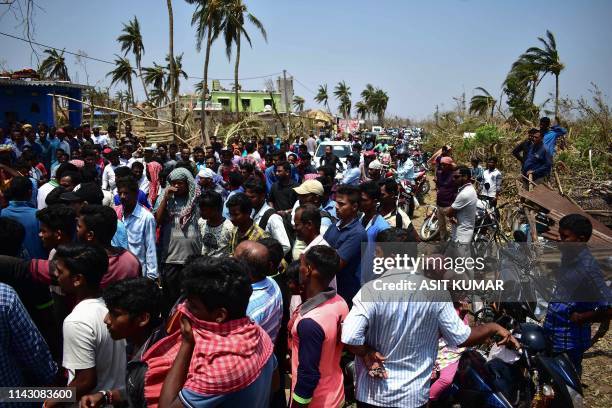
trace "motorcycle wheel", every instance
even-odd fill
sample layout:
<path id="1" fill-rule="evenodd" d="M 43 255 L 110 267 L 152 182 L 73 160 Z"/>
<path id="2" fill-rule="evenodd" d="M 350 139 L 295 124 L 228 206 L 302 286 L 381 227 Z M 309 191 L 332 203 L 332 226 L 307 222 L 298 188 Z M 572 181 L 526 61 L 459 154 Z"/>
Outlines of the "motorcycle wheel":
<path id="1" fill-rule="evenodd" d="M 420 237 L 422 241 L 430 241 L 434 239 L 438 236 L 439 232 L 437 215 L 434 213 L 424 219 L 420 229 Z"/>
<path id="2" fill-rule="evenodd" d="M 430 185 L 429 180 L 427 180 L 421 185 L 420 189 L 420 193 L 421 197 L 425 196 L 430 190 Z"/>

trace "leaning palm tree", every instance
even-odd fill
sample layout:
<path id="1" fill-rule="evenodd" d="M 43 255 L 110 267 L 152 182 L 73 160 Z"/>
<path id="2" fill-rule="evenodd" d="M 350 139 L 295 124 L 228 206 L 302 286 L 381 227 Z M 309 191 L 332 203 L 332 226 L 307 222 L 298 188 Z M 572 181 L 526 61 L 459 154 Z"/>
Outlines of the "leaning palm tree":
<path id="1" fill-rule="evenodd" d="M 50 55 L 44 60 L 43 60 L 38 70 L 40 75 L 45 78 L 63 80 L 70 81 L 70 79 L 64 56 L 64 50 L 59 54 L 56 49 L 46 49 L 44 53 Z"/>
<path id="2" fill-rule="evenodd" d="M 241 0 L 227 0 L 223 13 L 223 20 L 222 24 L 227 56 L 231 59 L 232 48 L 232 44 L 236 43 L 236 56 L 234 74 L 235 82 L 234 86 L 236 107 L 236 120 L 239 120 L 240 103 L 239 98 L 239 88 L 238 78 L 241 47 L 241 38 L 244 37 L 252 48 L 252 43 L 249 35 L 245 28 L 246 21 L 249 21 L 262 35 L 267 43 L 267 34 L 263 25 L 253 14 L 249 13 L 246 4 Z"/>
<path id="3" fill-rule="evenodd" d="M 145 52 L 143 41 L 138 20 L 135 15 L 132 21 L 131 19 L 127 24 L 123 23 L 122 34 L 116 39 L 121 45 L 121 49 L 126 57 L 128 52 L 132 52 L 134 56 L 136 65 L 143 87 L 146 99 L 148 100 L 149 98 L 147 87 L 144 78 L 143 78 L 141 62 L 142 62 L 142 57 Z"/>
<path id="4" fill-rule="evenodd" d="M 369 112 L 369 108 L 368 104 L 364 101 L 359 101 L 357 102 L 356 102 L 354 107 L 356 113 L 358 117 L 364 120 L 365 120 Z"/>
<path id="5" fill-rule="evenodd" d="M 352 95 L 350 91 L 350 87 L 346 85 L 345 81 L 343 81 L 338 83 L 334 89 L 334 94 L 336 98 L 340 103 L 339 108 L 340 113 L 343 115 L 344 119 L 346 119 L 350 116 L 350 112 L 352 104 L 351 103 L 350 96 Z"/>
<path id="6" fill-rule="evenodd" d="M 201 114 L 201 132 L 204 144 L 209 146 L 210 142 L 207 130 L 207 118 L 205 112 L 205 105 L 208 94 L 208 72 L 210 57 L 210 51 L 213 43 L 218 37 L 221 31 L 223 18 L 223 0 L 185 0 L 190 4 L 197 4 L 196 8 L 192 16 L 191 25 L 196 27 L 196 48 L 198 52 L 201 51 L 203 41 L 206 35 L 206 47 L 204 64 L 203 85 L 199 90 L 200 97 L 202 109 Z"/>
<path id="7" fill-rule="evenodd" d="M 296 111 L 301 112 L 303 112 L 305 103 L 305 99 L 302 97 L 296 95 L 293 99 L 293 105 Z"/>
<path id="8" fill-rule="evenodd" d="M 127 86 L 128 90 L 129 97 L 129 101 L 134 102 L 134 96 L 132 82 L 132 76 L 136 74 L 136 72 L 131 65 L 130 61 L 126 58 L 115 54 L 116 58 L 114 62 L 115 66 L 115 69 L 105 75 L 107 76 L 111 76 L 111 86 L 116 83 L 122 82 Z"/>
<path id="9" fill-rule="evenodd" d="M 487 90 L 481 87 L 474 88 L 479 91 L 483 94 L 475 95 L 471 98 L 470 103 L 469 112 L 472 114 L 476 114 L 480 116 L 484 116 L 490 112 L 490 117 L 492 118 L 494 113 L 494 109 L 497 102 L 490 94 Z"/>
<path id="10" fill-rule="evenodd" d="M 531 47 L 519 58 L 532 64 L 534 68 L 543 74 L 543 76 L 549 73 L 555 76 L 555 118 L 558 118 L 559 104 L 559 76 L 561 72 L 565 67 L 561 61 L 558 53 L 556 41 L 553 34 L 548 29 L 546 32 L 546 39 L 538 36 L 538 40 L 542 43 L 542 48 L 536 47 Z"/>
<path id="11" fill-rule="evenodd" d="M 325 84 L 319 86 L 318 91 L 314 99 L 317 103 L 322 104 L 327 108 L 328 112 L 330 111 L 328 103 L 329 96 L 328 93 L 328 89 L 327 84 Z"/>

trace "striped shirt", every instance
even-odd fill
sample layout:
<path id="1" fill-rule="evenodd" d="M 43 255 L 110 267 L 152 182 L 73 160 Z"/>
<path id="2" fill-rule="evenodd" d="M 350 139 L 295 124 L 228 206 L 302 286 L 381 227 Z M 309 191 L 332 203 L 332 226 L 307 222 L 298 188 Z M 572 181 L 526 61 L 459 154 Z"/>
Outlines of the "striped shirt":
<path id="1" fill-rule="evenodd" d="M 278 285 L 271 277 L 266 277 L 265 279 L 251 284 L 253 291 L 248 304 L 246 314 L 259 325 L 264 329 L 274 343 L 279 332 L 283 311 L 282 295 Z"/>
<path id="2" fill-rule="evenodd" d="M 431 371 L 434 367 L 440 335 L 451 346 L 456 346 L 466 341 L 472 331 L 459 318 L 448 295 L 448 302 L 433 301 L 429 293 L 424 291 L 397 291 L 393 292 L 380 290 L 384 282 L 394 283 L 401 279 L 413 280 L 418 287 L 424 277 L 396 271 L 388 272 L 363 286 L 353 299 L 353 306 L 342 326 L 342 342 L 348 345 L 367 345 L 386 356 L 385 368 L 388 374 L 388 379 L 373 378 L 369 376 L 362 358 L 356 356 L 356 397 L 358 401 L 377 406 L 394 407 L 420 407 L 428 402 Z M 439 297 L 435 300 L 443 300 Z"/>

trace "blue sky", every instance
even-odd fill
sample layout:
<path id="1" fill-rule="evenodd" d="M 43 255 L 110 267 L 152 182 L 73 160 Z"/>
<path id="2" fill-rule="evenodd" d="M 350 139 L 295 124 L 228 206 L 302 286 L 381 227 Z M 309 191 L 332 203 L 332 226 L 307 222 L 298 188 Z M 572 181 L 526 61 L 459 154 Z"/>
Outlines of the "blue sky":
<path id="1" fill-rule="evenodd" d="M 486 87 L 497 99 L 501 91 L 501 84 L 512 62 L 549 29 L 555 34 L 562 61 L 567 65 L 560 82 L 562 96 L 576 97 L 588 94 L 591 81 L 607 93 L 612 92 L 612 23 L 612 0 L 515 0 L 511 1 L 491 0 L 381 0 L 377 1 L 357 0 L 300 1 L 290 0 L 245 0 L 251 12 L 263 22 L 268 32 L 268 43 L 253 31 L 253 50 L 243 46 L 240 77 L 250 77 L 276 73 L 285 69 L 299 80 L 294 91 L 306 99 L 306 107 L 315 107 L 313 96 L 319 84 L 327 83 L 330 90 L 338 81 L 345 80 L 352 90 L 354 104 L 367 83 L 384 88 L 390 96 L 388 113 L 418 119 L 431 115 L 437 103 L 442 111 L 454 107 L 453 97 L 465 92 L 469 100 L 477 86 Z M 144 66 L 162 62 L 168 50 L 168 20 L 165 0 L 121 0 L 90 1 L 66 0 L 37 0 L 42 9 L 36 12 L 35 41 L 72 51 L 83 50 L 93 57 L 109 60 L 121 49 L 115 40 L 125 22 L 135 14 L 139 18 L 145 45 Z M 204 55 L 195 51 L 194 29 L 189 25 L 194 7 L 181 0 L 174 0 L 175 53 L 184 52 L 184 71 L 193 76 L 202 77 Z M 0 61 L 10 70 L 34 65 L 28 44 L 0 36 Z M 233 60 L 228 62 L 224 48 L 220 43 L 212 50 L 210 78 L 233 78 Z M 112 66 L 89 60 L 87 66 L 91 83 L 110 84 L 105 76 Z M 0 18 L 0 31 L 21 36 L 24 32 L 10 13 Z M 542 82 L 536 99 L 542 100 L 554 91 L 554 81 L 549 77 Z M 73 80 L 85 81 L 84 72 L 69 55 L 68 66 Z M 264 79 L 243 81 L 243 88 L 264 89 Z M 182 83 L 181 92 L 192 91 L 196 78 Z M 135 84 L 136 95 L 143 95 L 140 83 Z M 5 6 L 0 4 L 0 16 Z"/>

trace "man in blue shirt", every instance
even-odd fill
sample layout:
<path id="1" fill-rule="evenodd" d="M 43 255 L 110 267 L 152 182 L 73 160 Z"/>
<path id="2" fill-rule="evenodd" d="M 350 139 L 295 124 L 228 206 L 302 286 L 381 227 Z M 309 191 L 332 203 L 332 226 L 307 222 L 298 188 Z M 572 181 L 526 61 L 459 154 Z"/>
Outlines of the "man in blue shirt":
<path id="1" fill-rule="evenodd" d="M 44 386 L 52 383 L 57 372 L 58 366 L 53 360 L 47 344 L 36 326 L 32 321 L 15 290 L 10 286 L 0 283 L 0 384 L 5 387 Z"/>
<path id="2" fill-rule="evenodd" d="M 532 143 L 522 167 L 522 174 L 526 177 L 532 176 L 532 179 L 535 184 L 540 184 L 546 181 L 546 179 L 550 174 L 552 167 L 552 157 L 550 152 L 544 147 L 542 135 L 537 129 L 533 129 L 529 132 L 532 134 Z"/>
<path id="3" fill-rule="evenodd" d="M 366 232 L 368 242 L 364 253 L 362 257 L 362 271 L 361 282 L 364 283 L 370 280 L 374 276 L 371 274 L 376 243 L 376 238 L 379 232 L 390 228 L 388 222 L 377 211 L 381 195 L 380 187 L 376 181 L 370 181 L 360 185 L 360 209 L 363 214 L 360 221 Z"/>
<path id="4" fill-rule="evenodd" d="M 361 176 L 361 172 L 359 167 L 359 163 L 360 159 L 359 155 L 355 153 L 352 153 L 347 156 L 347 169 L 343 172 L 343 177 L 340 183 L 344 185 L 351 185 L 355 186 L 359 185 Z"/>
<path id="5" fill-rule="evenodd" d="M 324 239 L 328 242 L 330 246 L 337 250 L 340 257 L 340 268 L 336 276 L 337 280 L 338 292 L 345 300 L 351 306 L 352 299 L 359 289 L 361 278 L 361 244 L 367 241 L 368 238 L 365 230 L 359 220 L 358 214 L 360 197 L 360 193 L 359 189 L 353 186 L 349 186 L 341 185 L 336 192 L 336 214 L 339 219 L 338 223 L 329 227 L 324 235 Z"/>
<path id="6" fill-rule="evenodd" d="M 551 127 L 551 122 L 548 117 L 544 117 L 540 119 L 540 133 L 542 134 L 544 146 L 547 149 L 551 156 L 555 156 L 556 146 L 557 140 L 562 137 L 567 133 L 567 130 L 557 125 Z"/>
<path id="7" fill-rule="evenodd" d="M 38 235 L 39 231 L 39 223 L 36 217 L 36 208 L 32 207 L 30 203 L 32 192 L 32 185 L 30 179 L 26 177 L 12 177 L 8 193 L 11 198 L 8 207 L 3 209 L 0 216 L 11 218 L 22 224 L 26 232 L 24 243 L 24 247 L 28 253 L 27 259 L 36 259 L 47 258 L 47 254 Z"/>
<path id="8" fill-rule="evenodd" d="M 554 352 L 567 354 L 579 374 L 581 373 L 583 353 L 591 346 L 591 322 L 602 322 L 602 327 L 607 327 L 611 314 L 610 303 L 612 299 L 610 291 L 605 282 L 599 266 L 586 245 L 592 233 L 592 225 L 589 219 L 579 214 L 570 214 L 559 220 L 559 233 L 562 243 L 559 247 L 561 251 L 561 266 L 557 274 L 557 283 L 553 296 L 554 302 L 549 303 L 548 310 L 544 323 L 544 328 L 551 340 Z"/>
<path id="9" fill-rule="evenodd" d="M 121 201 L 121 206 L 116 210 L 120 216 L 118 217 L 125 225 L 128 238 L 128 250 L 134 254 L 139 260 L 142 267 L 143 276 L 154 280 L 158 278 L 156 243 L 156 223 L 153 214 L 146 208 L 137 202 L 138 188 L 138 184 L 136 180 L 130 177 L 118 180 L 117 184 L 118 194 Z"/>

